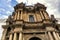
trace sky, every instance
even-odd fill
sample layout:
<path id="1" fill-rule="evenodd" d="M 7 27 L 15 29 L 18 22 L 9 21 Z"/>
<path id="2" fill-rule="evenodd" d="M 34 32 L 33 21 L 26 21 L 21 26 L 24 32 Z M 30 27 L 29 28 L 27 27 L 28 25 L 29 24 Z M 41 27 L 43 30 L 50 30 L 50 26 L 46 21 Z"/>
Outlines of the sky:
<path id="1" fill-rule="evenodd" d="M 0 18 L 4 18 L 2 19 L 7 18 L 8 18 L 9 14 L 10 16 L 14 10 L 14 6 L 19 3 L 24 2 L 22 3 L 26 3 L 26 5 L 32 5 L 37 3 L 38 2 L 45 5 L 47 8 L 47 10 L 46 10 L 50 16 L 52 13 L 56 18 L 60 18 L 59 15 L 60 17 L 60 0 L 0 0 Z"/>
<path id="2" fill-rule="evenodd" d="M 45 5 L 47 8 L 47 10 L 46 10 L 50 16 L 52 13 L 56 18 L 60 18 L 60 0 L 0 0 L 0 19 L 8 18 L 9 14 L 10 16 L 14 10 L 14 6 L 17 4 L 22 2 L 26 4 L 27 5 L 32 5 L 37 3 L 38 2 Z M 1 32 L 2 29 L 0 25 L 0 35 L 3 35 L 2 34 L 2 30 Z M 0 24 L 1 26 L 3 23 Z M 0 37 L 1 40 L 1 36 Z"/>

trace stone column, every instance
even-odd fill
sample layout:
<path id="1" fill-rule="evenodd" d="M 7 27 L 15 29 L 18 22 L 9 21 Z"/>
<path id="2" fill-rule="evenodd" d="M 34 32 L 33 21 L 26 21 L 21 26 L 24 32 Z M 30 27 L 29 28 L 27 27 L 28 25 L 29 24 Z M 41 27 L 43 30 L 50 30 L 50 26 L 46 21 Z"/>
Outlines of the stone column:
<path id="1" fill-rule="evenodd" d="M 21 10 L 21 20 L 22 18 L 22 14 L 23 12 Z"/>
<path id="2" fill-rule="evenodd" d="M 45 17 L 45 19 L 49 19 L 49 16 L 44 10 L 43 13 Z"/>
<path id="3" fill-rule="evenodd" d="M 53 38 L 50 32 L 48 32 L 48 37 L 49 35 L 50 40 L 53 40 Z"/>
<path id="4" fill-rule="evenodd" d="M 5 36 L 6 38 L 7 29 L 4 29 L 3 33 L 2 38 L 1 40 L 5 40 L 6 39 Z"/>
<path id="5" fill-rule="evenodd" d="M 41 14 L 37 14 L 40 13 L 36 11 L 35 17 L 36 19 L 36 21 L 42 21 Z"/>
<path id="6" fill-rule="evenodd" d="M 22 36 L 22 32 L 20 32 L 19 36 L 19 40 L 23 40 Z"/>
<path id="7" fill-rule="evenodd" d="M 60 34 L 56 33 L 57 36 L 59 40 L 60 40 L 59 35 Z"/>
<path id="8" fill-rule="evenodd" d="M 58 40 L 57 36 L 55 32 L 53 32 L 53 37 L 54 35 L 55 40 Z"/>
<path id="9" fill-rule="evenodd" d="M 40 10 L 41 18 L 44 19 L 44 17 L 41 11 Z"/>
<path id="10" fill-rule="evenodd" d="M 17 20 L 19 20 L 19 14 L 20 14 L 18 10 L 17 15 Z"/>
<path id="11" fill-rule="evenodd" d="M 14 37 L 13 40 L 17 40 L 17 33 L 14 33 Z"/>
<path id="12" fill-rule="evenodd" d="M 14 35 L 10 34 L 9 40 L 12 40 L 12 36 Z"/>
<path id="13" fill-rule="evenodd" d="M 17 16 L 17 13 L 15 11 L 15 16 L 14 20 L 16 20 Z"/>

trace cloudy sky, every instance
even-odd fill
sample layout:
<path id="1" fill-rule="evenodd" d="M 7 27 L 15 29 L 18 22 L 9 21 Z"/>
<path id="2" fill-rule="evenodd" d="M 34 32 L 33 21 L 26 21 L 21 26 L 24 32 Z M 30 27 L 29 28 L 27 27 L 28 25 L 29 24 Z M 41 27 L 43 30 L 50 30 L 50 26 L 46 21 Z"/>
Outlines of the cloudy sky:
<path id="1" fill-rule="evenodd" d="M 0 18 L 4 19 L 4 18 L 8 18 L 8 16 L 12 14 L 12 12 L 14 11 L 14 8 L 13 8 L 17 4 L 21 2 L 26 3 L 26 5 L 32 5 L 38 2 L 45 5 L 47 7 L 47 10 L 46 10 L 49 13 L 50 16 L 51 14 L 55 15 L 56 18 L 60 18 L 60 0 L 0 0 Z M 1 35 L 2 32 L 1 30 L 3 30 L 0 28 L 0 32 L 1 32 L 0 35 Z M 3 23 L 1 24 L 0 25 L 2 25 Z M 1 27 L 1 26 L 0 26 Z"/>
<path id="2" fill-rule="evenodd" d="M 14 8 L 13 7 L 17 4 L 21 2 L 26 3 L 28 5 L 32 5 L 38 2 L 45 5 L 47 8 L 47 13 L 48 11 L 49 15 L 54 14 L 56 18 L 57 16 L 59 19 L 60 13 L 60 0 L 0 0 L 0 18 L 7 18 L 7 16 L 11 15 L 14 10 Z"/>

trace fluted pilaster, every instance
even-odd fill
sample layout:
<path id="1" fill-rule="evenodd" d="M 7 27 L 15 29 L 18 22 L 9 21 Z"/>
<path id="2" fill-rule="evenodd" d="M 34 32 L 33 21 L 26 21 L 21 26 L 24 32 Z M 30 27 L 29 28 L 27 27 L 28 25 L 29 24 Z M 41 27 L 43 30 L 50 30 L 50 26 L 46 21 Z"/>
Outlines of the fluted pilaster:
<path id="1" fill-rule="evenodd" d="M 40 16 L 39 12 L 36 12 L 35 16 L 37 17 L 35 17 L 37 21 L 42 21 L 41 14 Z"/>
<path id="2" fill-rule="evenodd" d="M 17 20 L 19 20 L 19 18 L 20 12 L 18 10 L 17 15 Z"/>
<path id="3" fill-rule="evenodd" d="M 49 19 L 49 16 L 48 15 L 44 10 L 43 13 L 45 17 L 45 19 Z"/>
<path id="4" fill-rule="evenodd" d="M 17 16 L 17 13 L 15 11 L 15 16 L 14 20 L 16 20 Z"/>
<path id="5" fill-rule="evenodd" d="M 41 11 L 40 10 L 41 18 L 44 19 L 44 17 Z"/>

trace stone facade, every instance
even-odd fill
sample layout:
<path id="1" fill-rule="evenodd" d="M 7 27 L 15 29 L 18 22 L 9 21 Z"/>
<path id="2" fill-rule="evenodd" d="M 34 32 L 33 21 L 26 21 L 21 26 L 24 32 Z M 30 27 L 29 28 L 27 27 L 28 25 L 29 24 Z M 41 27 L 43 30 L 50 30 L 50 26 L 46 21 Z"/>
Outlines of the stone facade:
<path id="1" fill-rule="evenodd" d="M 52 14 L 50 18 L 48 14 L 46 11 L 46 7 L 42 4 L 38 3 L 33 6 L 27 6 L 23 3 L 19 3 L 21 4 L 17 4 L 14 8 L 14 13 L 13 11 L 12 15 L 10 15 L 6 21 L 6 25 L 2 25 L 3 30 L 4 29 L 2 37 L 2 40 L 60 40 L 60 30 L 59 32 L 60 28 L 60 26 L 59 28 L 60 24 L 55 23 L 57 22 L 57 21 Z"/>

